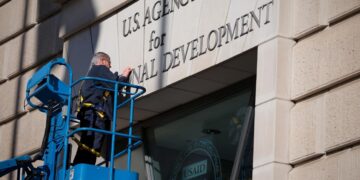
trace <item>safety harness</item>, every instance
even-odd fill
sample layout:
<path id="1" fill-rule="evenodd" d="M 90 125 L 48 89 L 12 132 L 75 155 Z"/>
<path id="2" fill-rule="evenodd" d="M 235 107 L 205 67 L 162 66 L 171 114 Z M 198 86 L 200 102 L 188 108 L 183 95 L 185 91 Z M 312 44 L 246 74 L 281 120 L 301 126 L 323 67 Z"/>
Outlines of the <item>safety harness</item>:
<path id="1" fill-rule="evenodd" d="M 103 110 L 103 108 L 101 108 L 94 104 L 89 102 L 84 102 L 84 98 L 79 91 L 79 97 L 77 103 L 77 113 L 79 113 L 82 108 L 93 109 L 100 118 L 103 119 L 105 118 L 105 114 Z M 102 98 L 103 102 L 101 103 L 105 103 L 108 99 L 110 95 L 110 92 L 108 91 L 104 91 Z"/>
<path id="2" fill-rule="evenodd" d="M 81 110 L 82 109 L 90 109 L 94 110 L 100 119 L 104 120 L 105 116 L 106 116 L 104 111 L 101 110 L 103 109 L 98 107 L 94 104 L 89 102 L 84 102 L 84 98 L 81 94 L 81 89 L 79 92 L 79 95 L 77 103 L 77 112 L 78 114 Z M 85 144 L 80 142 L 80 140 L 75 137 L 72 137 L 72 139 L 79 147 L 80 148 L 89 152 L 95 155 L 97 156 L 95 157 L 100 157 L 100 152 L 96 151 L 95 149 L 90 147 Z M 102 97 L 103 103 L 105 103 L 108 99 L 110 95 L 110 92 L 105 90 Z"/>
<path id="3" fill-rule="evenodd" d="M 78 144 L 79 148 L 80 148 L 89 152 L 93 154 L 97 157 L 100 157 L 101 154 L 93 148 L 91 148 L 85 144 L 80 142 L 80 140 L 75 137 L 71 137 L 72 139 L 72 141 L 73 139 L 75 143 Z"/>

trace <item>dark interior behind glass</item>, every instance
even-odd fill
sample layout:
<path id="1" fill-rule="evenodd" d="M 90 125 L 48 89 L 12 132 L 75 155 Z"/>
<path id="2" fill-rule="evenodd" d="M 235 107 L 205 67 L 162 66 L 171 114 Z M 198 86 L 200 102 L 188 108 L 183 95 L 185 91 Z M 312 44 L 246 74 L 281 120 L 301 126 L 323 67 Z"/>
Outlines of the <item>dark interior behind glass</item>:
<path id="1" fill-rule="evenodd" d="M 244 152 L 241 158 L 237 161 L 235 161 L 236 153 L 240 148 L 238 147 L 241 134 L 244 129 L 243 125 L 247 117 L 253 123 L 253 116 L 249 116 L 249 113 L 253 113 L 251 108 L 254 104 L 254 78 L 245 82 L 241 82 L 226 89 L 203 98 L 195 103 L 186 105 L 178 111 L 174 110 L 172 114 L 166 116 L 167 120 L 164 123 L 147 128 L 145 132 L 147 155 L 147 174 L 155 179 L 160 179 L 164 180 L 173 179 L 190 179 L 194 180 L 213 179 L 230 179 L 232 173 L 236 172 L 234 162 L 238 162 L 238 168 L 237 179 L 251 179 L 252 171 L 253 135 L 253 126 L 250 127 L 244 146 Z"/>

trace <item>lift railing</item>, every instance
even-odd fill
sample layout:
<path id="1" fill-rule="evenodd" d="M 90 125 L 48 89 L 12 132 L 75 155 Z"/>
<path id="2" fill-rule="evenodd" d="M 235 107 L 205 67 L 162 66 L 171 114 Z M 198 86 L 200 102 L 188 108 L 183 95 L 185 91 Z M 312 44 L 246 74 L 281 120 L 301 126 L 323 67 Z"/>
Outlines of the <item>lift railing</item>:
<path id="1" fill-rule="evenodd" d="M 141 137 L 133 135 L 134 110 L 134 105 L 135 99 L 145 93 L 145 89 L 144 87 L 122 82 L 114 81 L 101 78 L 93 77 L 83 77 L 76 81 L 72 84 L 72 88 L 81 82 L 86 81 L 101 81 L 112 84 L 115 88 L 106 88 L 99 86 L 97 88 L 105 90 L 111 91 L 114 96 L 113 105 L 114 110 L 113 111 L 113 116 L 111 122 L 111 131 L 104 130 L 93 128 L 77 128 L 66 136 L 69 138 L 75 135 L 76 133 L 84 131 L 92 131 L 109 135 L 111 135 L 111 149 L 109 163 L 110 161 L 110 179 L 112 179 L 114 172 L 114 162 L 115 158 L 127 153 L 128 157 L 127 162 L 127 170 L 131 172 L 131 162 L 132 150 L 138 146 L 142 143 Z M 130 107 L 129 128 L 127 134 L 123 133 L 116 132 L 117 120 L 117 110 L 125 106 L 130 103 Z M 128 139 L 128 144 L 126 149 L 115 155 L 115 138 L 116 136 Z M 120 104 L 119 101 L 118 94 L 122 94 L 126 97 Z M 119 90 L 119 87 L 125 87 L 130 88 L 129 91 Z M 65 146 L 65 151 L 67 148 Z M 69 122 L 66 123 L 69 124 Z"/>
<path id="2" fill-rule="evenodd" d="M 69 139 L 77 133 L 87 131 L 92 131 L 105 134 L 106 135 L 111 135 L 111 139 L 109 179 L 114 179 L 114 159 L 124 154 L 128 153 L 127 166 L 127 170 L 131 172 L 131 154 L 133 149 L 142 143 L 141 137 L 133 135 L 134 109 L 134 100 L 146 92 L 144 87 L 132 84 L 95 77 L 83 77 L 73 83 L 73 73 L 69 64 L 67 64 L 63 58 L 57 58 L 47 64 L 34 74 L 32 78 L 28 81 L 26 93 L 26 100 L 31 107 L 46 113 L 49 113 L 50 106 L 57 106 L 57 108 L 62 108 L 63 106 L 67 106 L 66 115 L 62 117 L 53 117 L 52 121 L 66 121 L 64 126 L 58 133 L 58 137 L 63 137 L 63 141 L 55 143 L 61 143 L 60 147 L 63 147 L 62 166 L 57 175 L 59 179 L 65 179 L 67 171 L 68 149 Z M 70 132 L 70 121 L 75 117 L 72 113 L 72 106 L 73 96 L 72 91 L 79 83 L 84 81 L 102 81 L 113 85 L 113 88 L 107 88 L 99 86 L 96 88 L 112 91 L 113 97 L 113 116 L 111 122 L 111 130 L 104 130 L 93 128 L 88 128 L 80 127 Z M 127 134 L 116 132 L 117 122 L 117 110 L 122 107 L 123 107 L 129 104 L 130 106 L 129 129 Z M 68 72 L 68 83 L 64 83 L 51 73 L 52 68 L 57 65 L 61 65 L 65 66 Z M 128 147 L 115 155 L 115 138 L 117 137 L 128 138 Z M 42 102 L 42 105 L 31 101 L 35 97 Z M 119 94 L 123 94 L 126 98 L 119 103 Z M 127 87 L 128 91 L 123 90 L 119 87 Z M 50 151 L 58 151 L 53 146 Z M 53 158 L 53 162 L 49 162 L 54 164 L 57 158 Z M 54 152 L 52 152 L 54 157 L 58 155 Z"/>

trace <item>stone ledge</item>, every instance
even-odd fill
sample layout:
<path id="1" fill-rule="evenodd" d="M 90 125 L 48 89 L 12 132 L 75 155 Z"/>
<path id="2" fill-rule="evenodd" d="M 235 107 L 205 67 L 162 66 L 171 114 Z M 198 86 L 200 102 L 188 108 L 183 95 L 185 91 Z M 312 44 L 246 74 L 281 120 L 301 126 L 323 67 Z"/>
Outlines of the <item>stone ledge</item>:
<path id="1" fill-rule="evenodd" d="M 33 0 L 13 0 L 0 7 L 0 23 L 2 27 L 7 27 L 5 28 L 0 28 L 0 44 L 19 33 L 35 25 L 36 24 L 37 8 L 37 1 Z"/>
<path id="2" fill-rule="evenodd" d="M 356 43 L 360 41 L 360 22 L 360 14 L 359 14 L 339 23 L 298 42 L 293 48 L 292 69 L 292 90 L 291 94 L 292 100 L 298 100 L 343 82 L 360 74 L 360 43 Z"/>
<path id="3" fill-rule="evenodd" d="M 291 169 L 291 166 L 286 164 L 277 163 L 273 162 L 274 163 L 267 164 L 263 166 L 259 167 L 253 169 L 253 175 L 252 179 L 255 180 L 288 180 L 288 176 Z"/>
<path id="4" fill-rule="evenodd" d="M 0 0 L 0 6 L 1 6 L 10 1 L 11 0 Z"/>
<path id="5" fill-rule="evenodd" d="M 60 11 L 61 9 L 61 4 L 55 2 L 55 0 L 37 0 L 38 2 L 38 7 L 37 18 L 38 22 L 45 20 L 45 19 L 54 14 Z"/>
<path id="6" fill-rule="evenodd" d="M 68 62 L 71 66 L 74 71 L 73 74 L 73 79 L 78 79 L 83 76 L 85 76 L 88 70 L 89 65 L 90 67 L 90 62 L 93 55 L 94 54 L 91 43 L 91 36 L 90 29 L 85 29 L 71 37 L 66 41 L 64 43 L 63 52 L 63 56 Z"/>
<path id="7" fill-rule="evenodd" d="M 57 54 L 61 51 L 62 45 L 61 40 L 57 37 L 58 29 L 60 21 L 60 16 L 56 15 L 31 29 L 25 33 L 22 34 L 0 46 L 0 54 L 3 48 L 4 55 L 0 56 L 0 60 L 4 61 L 4 66 L 7 68 L 3 69 L 4 77 L 12 78 L 16 76 L 23 71 L 28 69 L 41 62 Z"/>
<path id="8" fill-rule="evenodd" d="M 19 115 L 23 113 L 24 111 L 22 107 L 23 103 L 23 101 L 25 98 L 26 85 L 27 81 L 31 76 L 34 72 L 35 71 L 31 71 L 26 73 L 22 76 L 9 80 L 6 82 L 0 85 L 0 97 L 2 97 L 2 101 L 8 103 L 0 103 L 0 121 L 6 121 Z"/>
<path id="9" fill-rule="evenodd" d="M 255 116 L 254 139 L 254 148 L 253 167 L 259 167 L 265 164 L 273 162 L 277 162 L 287 164 L 289 163 L 289 153 L 288 149 L 289 145 L 289 126 L 290 110 L 293 106 L 293 102 L 275 99 L 255 107 Z"/>
<path id="10" fill-rule="evenodd" d="M 294 39 L 296 40 L 300 40 L 304 38 L 305 37 L 320 31 L 324 29 L 329 25 L 325 24 L 317 24 L 319 25 L 315 25 L 295 35 L 294 34 Z"/>
<path id="11" fill-rule="evenodd" d="M 328 24 L 325 19 L 326 12 L 324 8 L 323 9 L 324 3 L 322 0 L 294 0 L 293 5 L 293 10 L 294 8 L 293 15 L 293 35 L 295 39 L 300 39 L 303 37 L 320 30 L 326 27 Z"/>
<path id="12" fill-rule="evenodd" d="M 4 75 L 4 69 L 5 69 L 4 65 L 5 53 L 5 49 L 4 47 L 0 45 L 0 84 L 1 84 L 6 81 L 6 75 Z"/>
<path id="13" fill-rule="evenodd" d="M 41 146 L 43 133 L 44 133 L 46 115 L 37 111 L 33 111 L 12 121 L 2 125 L 0 127 L 2 148 L 2 153 L 1 151 L 0 159 L 4 160 L 16 156 L 25 154 L 33 151 L 37 149 Z"/>
<path id="14" fill-rule="evenodd" d="M 334 154 L 328 156 L 324 156 L 320 159 L 303 164 L 297 166 L 290 171 L 289 176 L 289 180 L 303 180 L 307 179 L 326 180 L 332 179 L 336 177 L 336 179 L 357 180 L 360 176 L 360 171 L 358 171 L 360 163 L 360 151 L 359 146 L 353 148 L 344 150 Z"/>
<path id="15" fill-rule="evenodd" d="M 320 95 L 315 97 L 298 103 L 291 109 L 290 120 L 289 156 L 291 164 L 295 164 L 324 154 L 324 122 L 323 122 L 325 110 L 324 104 L 325 100 L 324 95 Z"/>
<path id="16" fill-rule="evenodd" d="M 62 20 L 59 36 L 64 39 L 68 37 L 74 33 L 88 26 L 103 17 L 134 1 L 136 0 L 108 0 L 104 1 L 92 0 L 79 0 L 75 1 L 71 1 L 64 5 L 61 12 Z M 79 11 L 80 8 L 83 11 Z"/>
<path id="17" fill-rule="evenodd" d="M 272 40 L 260 45 L 258 48 L 257 76 L 256 91 L 256 105 L 267 101 L 274 98 L 290 99 L 291 71 L 291 57 L 292 47 L 294 46 L 295 42 L 291 40 L 283 38 L 276 38 Z"/>
<path id="18" fill-rule="evenodd" d="M 346 148 L 360 142 L 360 131 L 357 130 L 360 128 L 360 121 L 358 121 L 358 117 L 360 117 L 360 100 L 360 90 L 360 79 L 357 79 L 337 87 L 325 93 L 297 103 L 291 111 L 290 148 L 290 161 L 293 165 L 321 155 L 327 153 L 331 153 L 337 150 Z"/>
<path id="19" fill-rule="evenodd" d="M 0 97 L 2 97 L 2 101 L 7 103 L 0 103 L 0 122 L 9 121 L 21 115 L 25 112 L 23 107 L 24 103 L 26 88 L 27 81 L 28 81 L 37 69 L 33 69 L 23 74 L 22 75 L 7 81 L 4 83 L 0 85 Z M 51 72 L 56 76 L 61 78 L 61 79 L 65 77 L 65 76 L 64 72 L 65 68 L 58 67 L 60 68 L 56 68 Z"/>
<path id="20" fill-rule="evenodd" d="M 324 159 L 325 161 L 325 157 L 321 157 L 323 158 L 313 161 L 311 161 L 305 164 L 299 166 L 295 166 L 289 173 L 289 180 L 306 180 L 310 179 L 317 180 L 325 180 L 325 174 L 324 170 L 325 164 Z"/>
<path id="21" fill-rule="evenodd" d="M 341 20 L 347 17 L 348 16 L 358 12 L 360 9 L 360 1 L 356 0 L 329 0 L 327 4 L 328 10 L 328 15 L 327 13 L 329 23 L 333 23 Z"/>
<path id="22" fill-rule="evenodd" d="M 359 122 L 360 113 L 359 108 L 360 110 L 360 79 L 358 79 L 333 89 L 326 93 L 325 96 L 326 111 L 324 112 L 325 126 L 326 130 L 325 143 L 326 151 L 330 152 L 331 151 L 348 146 L 360 141 L 360 120 Z"/>

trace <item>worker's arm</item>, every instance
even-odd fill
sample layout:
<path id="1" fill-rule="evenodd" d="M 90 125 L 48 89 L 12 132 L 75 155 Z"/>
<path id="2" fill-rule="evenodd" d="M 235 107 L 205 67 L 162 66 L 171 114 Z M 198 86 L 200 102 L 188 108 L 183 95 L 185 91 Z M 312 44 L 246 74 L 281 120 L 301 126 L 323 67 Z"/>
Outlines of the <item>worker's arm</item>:
<path id="1" fill-rule="evenodd" d="M 96 72 L 96 77 L 98 77 L 110 80 L 122 82 L 126 82 L 126 84 L 129 80 L 129 77 L 132 70 L 130 67 L 125 68 L 120 76 L 118 73 L 112 73 L 107 67 L 103 66 L 98 66 L 94 68 L 97 68 Z M 109 88 L 113 88 L 113 85 L 114 84 L 101 81 L 102 82 L 97 82 L 99 83 L 103 86 Z M 121 88 L 123 87 L 118 87 Z"/>
<path id="2" fill-rule="evenodd" d="M 132 71 L 133 70 L 129 67 L 126 67 L 123 71 L 121 75 L 119 76 L 118 77 L 118 81 L 121 82 L 127 82 L 125 83 L 129 82 L 129 78 Z"/>

